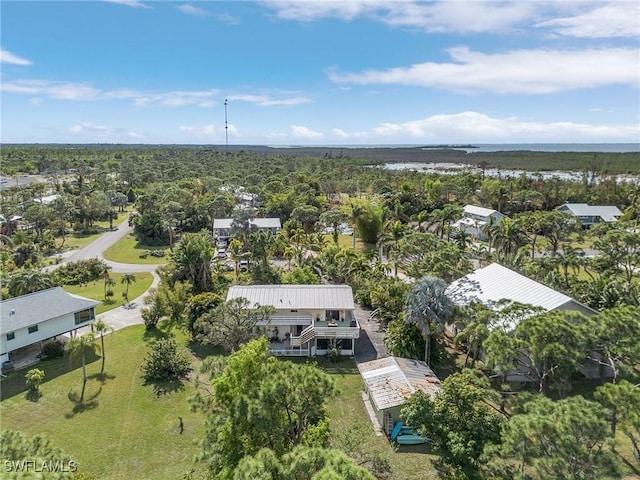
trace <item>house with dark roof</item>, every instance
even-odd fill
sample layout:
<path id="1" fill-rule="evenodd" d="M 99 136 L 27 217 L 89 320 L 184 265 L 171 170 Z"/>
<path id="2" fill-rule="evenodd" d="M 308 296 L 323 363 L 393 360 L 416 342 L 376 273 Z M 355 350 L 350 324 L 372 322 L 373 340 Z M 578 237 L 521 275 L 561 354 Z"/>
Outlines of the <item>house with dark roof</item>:
<path id="1" fill-rule="evenodd" d="M 581 203 L 567 203 L 556 208 L 556 210 L 568 213 L 579 219 L 584 228 L 588 228 L 595 224 L 603 222 L 616 222 L 623 213 L 615 206 L 593 206 Z"/>
<path id="2" fill-rule="evenodd" d="M 54 287 L 45 290 L 1 301 L 0 306 L 0 360 L 2 364 L 11 360 L 14 353 L 38 343 L 41 347 L 43 342 L 90 324 L 95 320 L 95 308 L 100 302 L 66 292 L 62 287 Z"/>
<path id="3" fill-rule="evenodd" d="M 270 350 L 272 354 L 286 356 L 307 356 L 326 355 L 333 341 L 342 355 L 355 355 L 355 340 L 359 338 L 360 326 L 355 315 L 355 306 L 351 287 L 346 285 L 238 285 L 230 287 L 227 296 L 227 301 L 238 298 L 243 298 L 247 300 L 251 309 L 260 306 L 273 306 L 274 312 L 267 320 L 258 322 L 258 326 L 265 327 L 267 336 L 270 340 Z"/>
<path id="4" fill-rule="evenodd" d="M 213 226 L 213 237 L 219 240 L 228 240 L 231 236 L 232 231 L 233 218 L 221 218 L 219 219 L 214 219 Z M 252 218 L 249 223 L 256 229 L 267 231 L 275 235 L 282 227 L 281 222 L 279 218 Z"/>

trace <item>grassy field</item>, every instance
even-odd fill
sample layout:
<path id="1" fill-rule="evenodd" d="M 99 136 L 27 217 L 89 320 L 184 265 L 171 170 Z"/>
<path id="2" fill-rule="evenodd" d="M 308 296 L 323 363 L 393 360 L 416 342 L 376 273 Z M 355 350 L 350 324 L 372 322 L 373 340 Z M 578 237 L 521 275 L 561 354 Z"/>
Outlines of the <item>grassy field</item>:
<path id="1" fill-rule="evenodd" d="M 102 313 L 109 310 L 119 307 L 125 304 L 125 300 L 123 294 L 125 291 L 125 285 L 121 283 L 122 273 L 111 273 L 110 277 L 117 283 L 112 287 L 114 294 L 106 303 L 104 296 L 104 280 L 99 280 L 90 282 L 86 285 L 67 285 L 64 287 L 66 291 L 102 302 L 101 304 L 96 307 L 96 314 Z M 147 272 L 135 273 L 136 281 L 130 285 L 128 294 L 130 301 L 143 294 L 151 285 L 153 281 L 153 277 L 151 273 Z"/>
<path id="2" fill-rule="evenodd" d="M 108 260 L 121 263 L 136 264 L 163 264 L 168 262 L 168 256 L 162 258 L 151 256 L 142 259 L 140 255 L 149 250 L 164 250 L 168 253 L 168 246 L 160 247 L 152 247 L 139 244 L 132 235 L 127 235 L 103 252 L 104 258 Z"/>
<path id="3" fill-rule="evenodd" d="M 144 326 L 132 326 L 107 336 L 105 340 L 106 362 L 106 377 L 99 378 L 100 358 L 95 355 L 90 357 L 87 369 L 91 377 L 88 382 L 84 406 L 79 405 L 70 399 L 81 387 L 81 370 L 77 362 L 71 366 L 66 358 L 45 361 L 38 365 L 45 371 L 46 379 L 41 387 L 42 395 L 37 401 L 27 400 L 24 385 L 24 371 L 16 372 L 1 381 L 2 399 L 0 410 L 3 429 L 16 429 L 30 436 L 42 433 L 77 462 L 79 471 L 93 472 L 100 480 L 131 479 L 179 479 L 193 468 L 200 469 L 192 460 L 199 448 L 195 442 L 202 438 L 204 430 L 202 413 L 191 413 L 186 399 L 195 391 L 190 383 L 186 382 L 177 390 L 157 397 L 152 386 L 142 386 L 141 365 L 146 354 L 145 331 Z M 179 416 L 183 417 L 185 429 L 184 434 L 179 433 Z M 179 341 L 184 346 L 187 340 L 180 336 Z"/>

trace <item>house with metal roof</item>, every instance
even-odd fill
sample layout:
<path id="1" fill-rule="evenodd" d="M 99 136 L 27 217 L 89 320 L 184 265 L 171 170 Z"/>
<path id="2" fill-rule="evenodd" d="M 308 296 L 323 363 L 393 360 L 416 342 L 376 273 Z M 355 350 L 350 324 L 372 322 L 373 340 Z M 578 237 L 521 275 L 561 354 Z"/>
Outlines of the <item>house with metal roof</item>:
<path id="1" fill-rule="evenodd" d="M 358 368 L 364 382 L 368 401 L 379 425 L 389 435 L 394 425 L 398 422 L 401 408 L 416 391 L 421 391 L 433 397 L 437 394 L 440 388 L 440 382 L 426 362 L 412 359 L 391 356 L 358 364 Z"/>
<path id="2" fill-rule="evenodd" d="M 233 221 L 233 218 L 222 218 L 220 219 L 214 219 L 213 226 L 213 234 L 214 238 L 222 240 L 228 240 L 231 235 L 231 229 Z M 282 228 L 280 218 L 254 218 L 250 220 L 250 224 L 257 229 L 270 232 L 274 235 Z"/>
<path id="3" fill-rule="evenodd" d="M 42 346 L 43 342 L 87 325 L 95 320 L 95 308 L 100 302 L 66 292 L 62 287 L 54 287 L 45 290 L 1 301 L 0 306 L 0 363 L 8 362 L 20 350 L 35 344 Z"/>
<path id="4" fill-rule="evenodd" d="M 452 224 L 452 228 L 460 231 L 464 231 L 476 238 L 483 241 L 487 240 L 485 229 L 487 225 L 499 223 L 506 216 L 497 210 L 471 205 L 465 205 L 463 208 L 463 217 Z"/>
<path id="5" fill-rule="evenodd" d="M 346 285 L 240 285 L 230 287 L 227 296 L 227 301 L 238 298 L 247 299 L 250 308 L 256 308 L 260 306 L 271 306 L 275 311 L 268 320 L 259 322 L 257 326 L 263 326 L 270 341 L 270 350 L 273 354 L 287 356 L 313 356 L 326 354 L 334 342 L 342 355 L 353 355 L 355 351 L 355 339 L 359 338 L 360 326 L 355 315 L 355 306 L 351 287 Z"/>
<path id="6" fill-rule="evenodd" d="M 588 228 L 595 224 L 602 222 L 615 222 L 622 216 L 622 212 L 615 206 L 591 206 L 587 204 L 579 203 L 567 203 L 556 208 L 559 211 L 568 213 L 579 219 L 584 228 Z"/>
<path id="7" fill-rule="evenodd" d="M 445 292 L 454 304 L 461 306 L 466 306 L 472 303 L 481 303 L 489 308 L 497 311 L 512 303 L 519 303 L 536 307 L 544 312 L 559 310 L 569 310 L 578 312 L 586 316 L 597 315 L 598 311 L 564 294 L 497 263 L 493 263 L 453 282 L 448 286 Z M 593 360 L 586 362 L 580 366 L 580 371 L 589 378 L 594 378 L 600 375 L 600 364 Z M 516 321 L 521 321 L 537 313 L 533 312 L 502 325 L 506 331 L 513 331 L 517 325 Z M 444 329 L 449 335 L 454 336 L 458 333 L 457 324 L 447 324 Z M 592 359 L 598 358 L 599 352 L 593 352 Z M 514 374 L 510 378 L 522 380 L 518 375 Z"/>

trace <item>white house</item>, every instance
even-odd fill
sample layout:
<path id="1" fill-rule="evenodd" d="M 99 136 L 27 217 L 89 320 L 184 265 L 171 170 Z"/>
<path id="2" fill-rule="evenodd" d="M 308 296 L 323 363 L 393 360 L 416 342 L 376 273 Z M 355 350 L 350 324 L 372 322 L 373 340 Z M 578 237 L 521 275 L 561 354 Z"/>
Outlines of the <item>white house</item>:
<path id="1" fill-rule="evenodd" d="M 379 425 L 374 425 L 384 430 L 386 434 L 390 435 L 391 431 L 398 420 L 401 408 L 416 391 L 423 391 L 433 398 L 440 389 L 440 382 L 429 366 L 423 361 L 391 356 L 357 364 L 364 383 L 367 395 L 367 408 L 371 405 L 372 420 L 376 420 Z"/>
<path id="2" fill-rule="evenodd" d="M 491 309 L 498 310 L 504 305 L 501 301 L 515 302 L 540 308 L 546 312 L 558 310 L 569 310 L 578 312 L 586 316 L 597 315 L 598 311 L 564 294 L 531 279 L 497 263 L 493 263 L 453 282 L 446 288 L 446 293 L 453 303 L 459 306 L 465 306 L 474 302 L 483 304 Z M 587 361 L 580 366 L 580 371 L 589 378 L 596 378 L 600 376 L 600 365 L 594 361 Z M 454 336 L 458 334 L 457 325 L 446 325 L 445 329 L 449 335 Z M 517 323 L 503 325 L 508 332 L 516 328 Z M 590 358 L 598 358 L 599 352 L 593 352 Z M 610 371 L 605 371 L 605 375 L 609 375 Z M 526 316 L 517 320 L 523 321 Z M 514 379 L 519 376 L 511 375 Z"/>
<path id="3" fill-rule="evenodd" d="M 213 226 L 213 235 L 215 239 L 226 240 L 231 236 L 231 227 L 233 222 L 233 218 L 223 218 L 221 219 L 214 219 Z M 250 220 L 251 225 L 260 230 L 268 231 L 275 235 L 281 228 L 281 222 L 279 218 L 254 218 Z"/>
<path id="4" fill-rule="evenodd" d="M 452 228 L 456 229 L 460 231 L 464 231 L 478 239 L 483 241 L 488 240 L 484 230 L 486 225 L 491 224 L 497 224 L 506 216 L 497 210 L 471 205 L 465 205 L 463 209 L 463 217 L 459 220 L 452 224 Z"/>
<path id="5" fill-rule="evenodd" d="M 0 362 L 5 362 L 11 360 L 13 354 L 24 348 L 44 341 L 69 332 L 89 324 L 95 319 L 95 308 L 99 302 L 66 292 L 62 287 L 54 287 L 26 295 L 5 300 L 0 303 L 1 320 L 0 325 Z"/>
<path id="6" fill-rule="evenodd" d="M 567 203 L 556 208 L 556 210 L 568 213 L 579 219 L 583 227 L 588 228 L 597 223 L 604 222 L 616 222 L 623 213 L 615 206 L 591 206 L 587 204 L 577 204 Z"/>
<path id="7" fill-rule="evenodd" d="M 267 335 L 270 339 L 270 349 L 273 354 L 291 356 L 313 356 L 326 354 L 332 342 L 336 342 L 342 355 L 353 355 L 355 351 L 355 339 L 359 338 L 360 326 L 355 315 L 355 306 L 351 287 L 346 285 L 253 285 L 249 286 L 231 286 L 228 292 L 227 301 L 237 298 L 245 298 L 249 303 L 251 309 L 260 306 L 271 306 L 276 310 L 267 322 L 262 322 L 257 325 L 267 326 Z"/>

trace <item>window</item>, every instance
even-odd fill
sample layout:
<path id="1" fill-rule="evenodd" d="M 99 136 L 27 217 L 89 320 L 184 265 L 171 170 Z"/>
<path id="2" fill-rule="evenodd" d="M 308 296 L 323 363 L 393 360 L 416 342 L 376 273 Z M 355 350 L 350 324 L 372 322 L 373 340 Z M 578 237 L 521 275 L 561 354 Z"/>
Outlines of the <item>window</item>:
<path id="1" fill-rule="evenodd" d="M 338 310 L 326 310 L 326 319 L 329 320 L 336 320 L 336 321 L 340 319 L 340 311 Z"/>
<path id="2" fill-rule="evenodd" d="M 28 332 L 29 334 L 38 332 L 38 325 L 36 325 L 28 327 Z"/>
<path id="3" fill-rule="evenodd" d="M 75 324 L 78 325 L 95 319 L 94 309 L 90 308 L 79 312 L 74 313 L 75 319 Z"/>
<path id="4" fill-rule="evenodd" d="M 13 332 L 9 333 L 7 333 L 6 336 L 7 341 L 14 340 L 15 338 L 15 333 Z"/>

